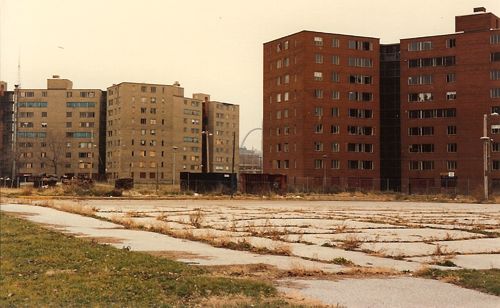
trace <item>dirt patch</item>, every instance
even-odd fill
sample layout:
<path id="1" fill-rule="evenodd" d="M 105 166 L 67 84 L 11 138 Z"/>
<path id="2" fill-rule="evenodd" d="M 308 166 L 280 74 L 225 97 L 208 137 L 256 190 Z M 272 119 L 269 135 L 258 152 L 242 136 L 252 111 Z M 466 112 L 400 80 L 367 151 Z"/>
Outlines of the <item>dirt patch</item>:
<path id="1" fill-rule="evenodd" d="M 25 212 L 20 212 L 4 211 L 4 212 L 17 217 L 23 218 L 35 216 L 39 215 L 40 214 Z"/>
<path id="2" fill-rule="evenodd" d="M 89 237 L 85 236 L 81 238 L 87 239 L 100 244 L 122 244 L 123 242 L 123 240 L 118 238 L 112 237 Z"/>
<path id="3" fill-rule="evenodd" d="M 194 259 L 202 259 L 209 260 L 210 258 L 206 256 L 202 256 L 198 254 L 186 252 L 187 251 L 143 251 L 154 256 L 161 257 L 178 260 L 179 259 L 189 259 L 187 260 Z"/>

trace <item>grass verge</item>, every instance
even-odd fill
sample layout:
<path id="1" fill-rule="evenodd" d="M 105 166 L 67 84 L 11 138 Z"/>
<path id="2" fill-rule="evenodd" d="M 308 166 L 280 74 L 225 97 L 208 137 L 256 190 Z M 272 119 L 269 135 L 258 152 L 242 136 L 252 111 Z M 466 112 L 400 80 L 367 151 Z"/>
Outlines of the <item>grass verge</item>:
<path id="1" fill-rule="evenodd" d="M 276 290 L 270 284 L 254 280 L 212 276 L 206 271 L 200 268 L 138 252 L 132 252 L 47 230 L 35 224 L 0 212 L 0 260 L 0 307 L 21 306 L 102 306 L 138 307 L 151 306 L 190 306 L 201 305 L 209 298 L 219 297 L 223 299 L 238 298 L 246 298 L 245 303 L 250 301 L 252 305 L 276 307 L 289 306 L 286 302 L 276 297 Z"/>
<path id="2" fill-rule="evenodd" d="M 471 270 L 467 269 L 446 271 L 435 269 L 427 269 L 418 274 L 423 277 L 436 279 L 452 283 L 464 287 L 495 295 L 500 296 L 500 269 L 478 270 Z"/>

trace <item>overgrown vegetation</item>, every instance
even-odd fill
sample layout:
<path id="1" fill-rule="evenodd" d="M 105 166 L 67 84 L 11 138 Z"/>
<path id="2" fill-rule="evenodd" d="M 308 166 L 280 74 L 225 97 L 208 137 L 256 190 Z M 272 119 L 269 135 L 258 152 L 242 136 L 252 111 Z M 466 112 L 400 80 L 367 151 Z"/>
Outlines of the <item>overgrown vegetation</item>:
<path id="1" fill-rule="evenodd" d="M 418 274 L 423 277 L 437 279 L 464 287 L 500 296 L 500 269 L 478 270 L 465 269 L 444 271 L 436 269 L 426 269 Z"/>
<path id="2" fill-rule="evenodd" d="M 276 291 L 270 284 L 259 281 L 210 276 L 205 270 L 162 258 L 155 257 L 148 254 L 119 249 L 47 230 L 32 223 L 0 213 L 1 233 L 0 244 L 1 248 L 0 277 L 0 307 L 21 306 L 102 306 L 144 307 L 149 306 L 187 306 L 202 305 L 207 298 L 243 298 L 252 305 L 278 307 L 287 306 L 287 303 L 275 297 Z"/>

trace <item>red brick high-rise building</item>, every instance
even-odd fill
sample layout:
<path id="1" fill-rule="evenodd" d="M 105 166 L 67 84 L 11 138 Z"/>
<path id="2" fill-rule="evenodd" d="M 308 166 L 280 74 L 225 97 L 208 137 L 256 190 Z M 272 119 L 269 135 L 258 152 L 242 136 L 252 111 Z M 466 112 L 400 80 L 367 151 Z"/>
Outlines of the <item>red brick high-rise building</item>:
<path id="1" fill-rule="evenodd" d="M 500 188 L 500 121 L 500 117 L 491 114 L 500 113 L 500 33 L 499 18 L 491 13 L 482 13 L 456 17 L 455 24 L 456 33 L 452 34 L 405 39 L 401 39 L 401 110 L 402 188 L 404 192 L 439 192 L 451 189 L 467 193 L 482 190 L 484 165 L 483 136 L 484 115 L 487 115 L 487 136 L 494 139 L 491 145 L 490 174 L 494 188 Z"/>
<path id="2" fill-rule="evenodd" d="M 289 185 L 324 188 L 338 185 L 342 187 L 361 187 L 369 189 L 378 189 L 380 176 L 378 124 L 379 118 L 379 39 L 373 38 L 303 31 L 264 44 L 264 83 L 263 160 L 264 172 L 287 174 Z"/>
<path id="3" fill-rule="evenodd" d="M 264 44 L 263 139 L 263 172 L 287 174 L 289 185 L 297 187 L 328 187 L 332 186 L 399 190 L 412 193 L 417 192 L 431 193 L 452 191 L 469 194 L 484 190 L 484 173 L 488 176 L 490 188 L 500 191 L 500 77 L 500 18 L 480 8 L 475 14 L 456 17 L 456 31 L 452 34 L 402 39 L 399 44 L 379 45 L 379 39 L 317 32 L 303 31 Z M 484 153 L 487 153 L 487 170 L 484 172 Z"/>

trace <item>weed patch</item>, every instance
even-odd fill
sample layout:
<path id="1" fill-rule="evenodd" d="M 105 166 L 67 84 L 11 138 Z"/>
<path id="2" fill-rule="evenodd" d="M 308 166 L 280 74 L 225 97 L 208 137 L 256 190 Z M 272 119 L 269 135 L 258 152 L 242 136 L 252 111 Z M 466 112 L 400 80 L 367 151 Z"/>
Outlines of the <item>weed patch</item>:
<path id="1" fill-rule="evenodd" d="M 469 270 L 465 269 L 446 271 L 435 269 L 427 269 L 418 273 L 421 277 L 436 279 L 455 284 L 467 288 L 476 290 L 495 295 L 500 296 L 500 269 L 478 270 Z"/>
<path id="2" fill-rule="evenodd" d="M 2 225 L 0 270 L 2 274 L 0 278 L 0 307 L 25 306 L 52 306 L 65 307 L 78 305 L 83 306 L 105 307 L 112 306 L 136 307 L 171 306 L 196 306 L 209 297 L 244 297 L 249 299 L 249 305 L 260 306 L 263 301 L 272 301 L 277 292 L 270 284 L 253 280 L 211 276 L 205 270 L 162 258 L 155 257 L 148 254 L 119 249 L 47 230 L 35 224 L 0 213 Z"/>

